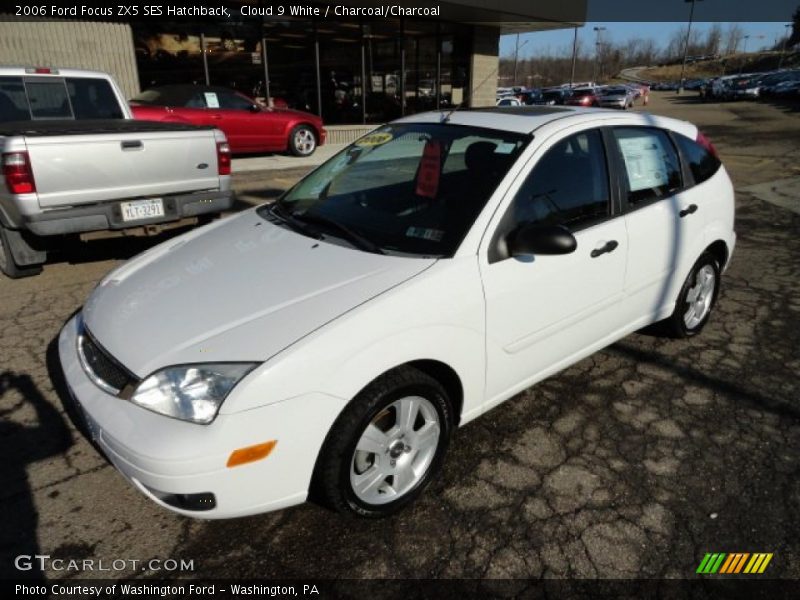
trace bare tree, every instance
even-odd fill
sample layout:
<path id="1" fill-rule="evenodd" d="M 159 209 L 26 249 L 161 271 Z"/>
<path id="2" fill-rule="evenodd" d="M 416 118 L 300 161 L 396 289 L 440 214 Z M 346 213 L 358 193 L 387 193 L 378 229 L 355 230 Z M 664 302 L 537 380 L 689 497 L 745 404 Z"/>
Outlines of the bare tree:
<path id="1" fill-rule="evenodd" d="M 732 54 L 736 52 L 744 36 L 744 30 L 737 24 L 733 23 L 729 24 L 724 34 L 724 43 L 723 48 L 725 54 Z"/>

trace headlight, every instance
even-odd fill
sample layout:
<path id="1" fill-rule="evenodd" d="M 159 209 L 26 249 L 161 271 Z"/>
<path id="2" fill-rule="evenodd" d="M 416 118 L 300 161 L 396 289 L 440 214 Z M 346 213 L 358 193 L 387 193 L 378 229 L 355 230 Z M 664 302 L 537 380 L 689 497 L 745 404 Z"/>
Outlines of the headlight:
<path id="1" fill-rule="evenodd" d="M 208 363 L 206 364 L 185 365 L 166 368 L 153 374 L 139 384 L 131 397 L 132 402 L 149 410 L 172 417 L 197 423 L 206 424 L 214 420 L 221 405 L 227 395 L 240 380 L 257 365 L 250 363 Z"/>

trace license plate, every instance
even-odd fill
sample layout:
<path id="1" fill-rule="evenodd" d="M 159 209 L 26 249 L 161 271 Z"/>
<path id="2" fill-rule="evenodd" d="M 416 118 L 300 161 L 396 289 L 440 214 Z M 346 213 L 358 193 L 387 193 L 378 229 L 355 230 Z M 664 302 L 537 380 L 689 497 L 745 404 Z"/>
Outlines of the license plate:
<path id="1" fill-rule="evenodd" d="M 155 218 L 165 216 L 162 198 L 152 198 L 121 203 L 121 212 L 123 221 L 131 221 Z"/>

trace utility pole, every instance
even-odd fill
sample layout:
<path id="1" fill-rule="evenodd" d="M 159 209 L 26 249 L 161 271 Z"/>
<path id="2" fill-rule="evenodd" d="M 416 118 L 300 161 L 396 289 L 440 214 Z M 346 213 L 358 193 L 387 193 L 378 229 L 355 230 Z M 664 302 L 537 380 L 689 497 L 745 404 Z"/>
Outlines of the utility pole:
<path id="1" fill-rule="evenodd" d="M 596 83 L 600 74 L 601 76 L 599 65 L 600 67 L 600 53 L 602 48 L 601 43 L 601 32 L 608 29 L 605 27 L 594 27 L 593 29 L 596 33 L 596 51 L 595 70 L 594 83 Z"/>
<path id="2" fill-rule="evenodd" d="M 519 50 L 527 44 L 529 40 L 525 40 L 520 46 L 519 41 L 519 32 L 516 36 L 515 54 L 514 63 L 514 67 L 512 87 L 517 86 L 518 66 L 518 62 Z"/>
<path id="3" fill-rule="evenodd" d="M 684 48 L 684 52 L 681 71 L 677 93 L 678 94 L 682 93 L 685 79 L 685 69 L 687 60 L 689 43 L 690 40 L 691 28 L 693 20 L 693 14 L 696 1 L 702 1 L 700 0 L 685 0 L 683 1 L 691 3 L 687 32 Z"/>
<path id="4" fill-rule="evenodd" d="M 576 62 L 577 47 L 577 43 L 578 27 L 575 25 L 574 30 L 573 46 L 572 59 L 571 69 L 570 84 L 570 88 L 572 88 L 574 83 Z"/>
<path id="5" fill-rule="evenodd" d="M 738 73 L 741 74 L 743 69 L 744 60 L 746 60 L 747 49 L 748 41 L 751 36 L 748 34 L 743 37 L 744 41 L 743 53 L 743 57 L 739 62 L 740 64 Z"/>
<path id="6" fill-rule="evenodd" d="M 788 30 L 788 28 L 792 27 L 792 24 L 785 24 L 785 29 L 786 27 L 787 32 L 783 39 L 782 51 L 779 60 L 778 69 L 781 69 L 785 57 L 786 49 L 787 42 L 791 34 Z"/>

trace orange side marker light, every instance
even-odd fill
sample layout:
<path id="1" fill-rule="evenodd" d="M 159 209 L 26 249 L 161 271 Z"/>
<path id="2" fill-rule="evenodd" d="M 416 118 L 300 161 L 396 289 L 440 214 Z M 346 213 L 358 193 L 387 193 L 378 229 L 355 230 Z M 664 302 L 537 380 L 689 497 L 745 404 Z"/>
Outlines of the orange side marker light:
<path id="1" fill-rule="evenodd" d="M 271 440 L 264 443 L 238 449 L 232 452 L 227 462 L 227 467 L 233 467 L 261 460 L 267 457 L 272 451 L 277 444 L 277 440 Z"/>

